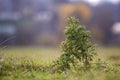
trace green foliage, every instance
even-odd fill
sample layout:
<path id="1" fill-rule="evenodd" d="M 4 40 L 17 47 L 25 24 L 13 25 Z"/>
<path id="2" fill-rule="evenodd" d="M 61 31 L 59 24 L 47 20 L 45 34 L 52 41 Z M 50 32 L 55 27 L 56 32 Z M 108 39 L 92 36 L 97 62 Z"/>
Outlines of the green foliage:
<path id="1" fill-rule="evenodd" d="M 72 67 L 76 68 L 78 66 L 90 67 L 91 63 L 91 61 L 92 61 L 95 54 L 96 54 L 95 51 L 95 50 L 91 43 L 90 38 L 90 32 L 88 30 L 87 31 L 83 25 L 79 25 L 79 20 L 74 17 L 72 17 L 68 18 L 68 20 L 67 25 L 65 29 L 65 34 L 67 38 L 66 40 L 62 42 L 61 46 L 63 54 L 62 54 L 58 60 L 58 61 L 55 62 L 55 64 L 59 65 L 59 68 L 63 71 L 64 71 L 71 68 Z"/>

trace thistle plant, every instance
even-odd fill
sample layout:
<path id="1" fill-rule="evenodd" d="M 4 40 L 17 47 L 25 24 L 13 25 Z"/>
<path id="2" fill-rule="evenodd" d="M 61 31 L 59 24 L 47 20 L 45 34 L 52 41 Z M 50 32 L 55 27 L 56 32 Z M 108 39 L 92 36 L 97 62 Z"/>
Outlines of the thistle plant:
<path id="1" fill-rule="evenodd" d="M 91 35 L 90 32 L 91 31 L 86 30 L 85 26 L 81 25 L 79 25 L 79 20 L 74 17 L 70 17 L 69 19 L 68 17 L 67 23 L 67 27 L 66 25 L 65 30 L 66 40 L 61 43 L 61 48 L 63 53 L 60 57 L 56 62 L 57 65 L 59 65 L 60 70 L 64 71 L 71 68 L 71 67 L 75 67 L 75 68 L 79 66 L 83 66 L 86 67 L 90 66 L 92 61 L 93 61 L 93 58 L 96 53 L 94 48 L 90 40 Z"/>

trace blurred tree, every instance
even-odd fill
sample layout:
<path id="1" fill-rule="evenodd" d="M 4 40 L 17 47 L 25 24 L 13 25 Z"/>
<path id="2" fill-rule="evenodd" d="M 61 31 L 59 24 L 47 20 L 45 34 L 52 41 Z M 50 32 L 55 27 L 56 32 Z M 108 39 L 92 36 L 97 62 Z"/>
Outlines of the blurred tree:
<path id="1" fill-rule="evenodd" d="M 58 27 L 58 31 L 60 39 L 58 40 L 62 40 L 64 38 L 64 34 L 61 34 L 64 32 L 62 32 L 66 23 L 65 19 L 70 16 L 75 16 L 80 19 L 81 24 L 87 24 L 89 21 L 91 17 L 91 11 L 88 4 L 84 3 L 77 3 L 73 4 L 72 3 L 68 4 L 63 4 L 59 7 L 58 11 L 59 13 L 60 22 Z"/>

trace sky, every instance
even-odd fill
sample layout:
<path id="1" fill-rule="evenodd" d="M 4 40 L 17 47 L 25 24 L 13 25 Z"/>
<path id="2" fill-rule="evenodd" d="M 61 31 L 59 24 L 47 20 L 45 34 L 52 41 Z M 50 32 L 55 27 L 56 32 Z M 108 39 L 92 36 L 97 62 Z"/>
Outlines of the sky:
<path id="1" fill-rule="evenodd" d="M 120 2 L 120 0 L 85 0 L 94 5 L 95 5 L 102 1 L 105 2 L 105 1 L 114 3 L 115 4 L 119 2 Z"/>

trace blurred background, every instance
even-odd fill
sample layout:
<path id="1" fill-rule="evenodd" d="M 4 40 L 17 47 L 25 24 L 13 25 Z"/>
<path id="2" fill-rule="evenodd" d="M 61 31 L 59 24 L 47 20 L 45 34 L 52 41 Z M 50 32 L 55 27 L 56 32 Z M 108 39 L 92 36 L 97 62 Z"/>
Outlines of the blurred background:
<path id="1" fill-rule="evenodd" d="M 0 0 L 0 46 L 58 46 L 63 39 L 64 41 L 65 37 L 64 33 L 64 28 L 66 24 L 66 19 L 70 16 L 75 16 L 80 19 L 80 23 L 86 26 L 92 33 L 92 41 L 99 45 L 106 46 L 120 46 L 120 0 Z"/>

